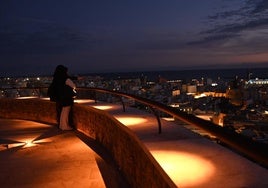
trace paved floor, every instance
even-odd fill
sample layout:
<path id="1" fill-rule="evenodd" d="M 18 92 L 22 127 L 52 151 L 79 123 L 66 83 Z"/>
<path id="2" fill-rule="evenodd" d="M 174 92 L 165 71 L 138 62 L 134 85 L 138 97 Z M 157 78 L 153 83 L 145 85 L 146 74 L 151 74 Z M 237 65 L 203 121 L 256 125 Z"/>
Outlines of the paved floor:
<path id="1" fill-rule="evenodd" d="M 189 130 L 184 127 L 185 123 L 178 121 L 174 122 L 174 121 L 161 120 L 162 126 L 162 133 L 158 134 L 158 125 L 155 116 L 133 108 L 126 108 L 126 112 L 122 112 L 122 106 L 118 105 L 109 106 L 109 105 L 97 104 L 92 104 L 96 108 L 104 109 L 110 113 L 121 122 L 130 128 L 144 143 L 155 158 L 178 187 L 191 187 L 206 188 L 210 187 L 225 188 L 249 188 L 254 187 L 263 188 L 268 187 L 268 169 L 264 168 L 220 145 Z"/>
<path id="2" fill-rule="evenodd" d="M 128 187 L 127 184 L 116 169 L 109 156 L 104 150 L 93 141 L 89 139 L 85 139 L 82 135 L 75 131 L 60 131 L 54 126 L 28 121 L 0 119 L 0 187 L 7 187 L 104 187 Z M 178 122 L 162 120 L 162 133 L 158 134 L 157 122 L 154 116 L 128 107 L 124 113 L 121 106 L 89 102 L 84 105 L 90 105 L 109 112 L 116 118 L 136 133 L 159 163 L 176 184 L 180 187 L 232 187 L 238 187 L 242 188 L 251 187 L 268 187 L 268 170 L 229 150 L 207 139 L 196 134 L 185 128 L 183 122 Z"/>
<path id="3" fill-rule="evenodd" d="M 114 166 L 114 164 L 104 150 L 93 141 L 89 139 L 85 139 L 83 135 L 75 131 L 60 131 L 57 127 L 36 122 L 20 120 L 0 119 L 0 187 L 7 188 L 16 187 L 23 188 L 54 187 L 64 187 L 68 188 L 79 187 L 89 188 L 118 187 L 125 187 L 126 184 Z"/>

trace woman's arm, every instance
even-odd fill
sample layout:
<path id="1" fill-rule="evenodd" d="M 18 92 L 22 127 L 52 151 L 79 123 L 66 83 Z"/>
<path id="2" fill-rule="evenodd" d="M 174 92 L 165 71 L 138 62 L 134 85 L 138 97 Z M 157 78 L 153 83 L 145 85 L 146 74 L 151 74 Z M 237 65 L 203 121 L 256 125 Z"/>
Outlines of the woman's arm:
<path id="1" fill-rule="evenodd" d="M 65 84 L 69 86 L 74 89 L 76 88 L 76 86 L 72 80 L 68 78 L 67 79 L 65 82 Z"/>

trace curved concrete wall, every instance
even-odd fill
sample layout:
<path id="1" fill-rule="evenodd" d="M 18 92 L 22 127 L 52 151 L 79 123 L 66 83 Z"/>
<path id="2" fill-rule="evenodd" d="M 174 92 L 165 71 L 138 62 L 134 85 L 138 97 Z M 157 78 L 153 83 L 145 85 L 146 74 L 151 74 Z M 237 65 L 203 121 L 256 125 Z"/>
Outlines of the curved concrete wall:
<path id="1" fill-rule="evenodd" d="M 142 188 L 153 187 L 163 188 L 167 187 L 177 187 L 171 180 L 152 156 L 145 146 L 141 142 L 130 130 L 106 112 L 86 106 L 75 104 L 73 108 L 73 122 L 77 130 L 94 139 L 103 145 L 110 153 L 113 157 L 121 171 L 124 175 L 132 187 Z M 0 99 L 0 117 L 5 118 L 14 118 L 32 120 L 52 124 L 56 124 L 56 117 L 55 104 L 49 101 L 37 99 Z"/>
<path id="2" fill-rule="evenodd" d="M 37 121 L 46 123 L 55 124 L 57 123 L 56 118 L 56 111 L 55 104 L 52 102 L 46 100 L 34 99 L 0 99 L 0 117 L 5 118 L 15 118 L 29 120 Z"/>

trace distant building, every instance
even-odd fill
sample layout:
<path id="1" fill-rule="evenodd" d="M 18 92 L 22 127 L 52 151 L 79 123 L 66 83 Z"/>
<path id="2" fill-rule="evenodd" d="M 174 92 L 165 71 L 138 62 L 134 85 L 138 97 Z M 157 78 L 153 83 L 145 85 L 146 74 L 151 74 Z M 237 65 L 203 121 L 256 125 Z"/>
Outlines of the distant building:
<path id="1" fill-rule="evenodd" d="M 195 94 L 197 91 L 197 86 L 195 85 L 188 85 L 187 88 L 187 93 Z"/>
<path id="2" fill-rule="evenodd" d="M 211 85 L 213 82 L 211 78 L 207 78 L 207 85 Z"/>
<path id="3" fill-rule="evenodd" d="M 264 85 L 268 85 L 268 79 L 261 79 L 255 78 L 257 79 L 251 79 L 245 82 L 245 85 L 250 86 L 257 86 Z"/>
<path id="4" fill-rule="evenodd" d="M 230 99 L 230 103 L 236 106 L 241 106 L 243 103 L 243 94 L 241 90 L 239 89 L 233 89 L 229 88 L 231 89 L 227 89 L 226 93 L 226 97 Z"/>
<path id="5" fill-rule="evenodd" d="M 211 121 L 215 124 L 220 125 L 218 126 L 223 126 L 224 124 L 224 117 L 227 115 L 223 113 L 219 113 L 218 115 L 213 115 L 211 119 Z"/>
<path id="6" fill-rule="evenodd" d="M 173 98 L 175 96 L 181 95 L 180 94 L 180 90 L 173 90 L 172 93 Z"/>

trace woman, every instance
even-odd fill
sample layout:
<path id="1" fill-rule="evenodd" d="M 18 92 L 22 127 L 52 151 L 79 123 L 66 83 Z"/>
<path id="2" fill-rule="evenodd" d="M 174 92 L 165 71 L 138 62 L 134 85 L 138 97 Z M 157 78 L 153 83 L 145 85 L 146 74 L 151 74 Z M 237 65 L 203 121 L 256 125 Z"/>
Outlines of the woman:
<path id="1" fill-rule="evenodd" d="M 69 124 L 69 114 L 72 106 L 74 102 L 75 90 L 76 87 L 72 80 L 69 77 L 67 71 L 68 73 L 68 68 L 62 65 L 58 65 L 55 70 L 52 83 L 54 89 L 56 105 L 57 114 L 57 118 L 59 123 L 59 128 L 63 130 L 72 130 L 72 128 Z"/>

